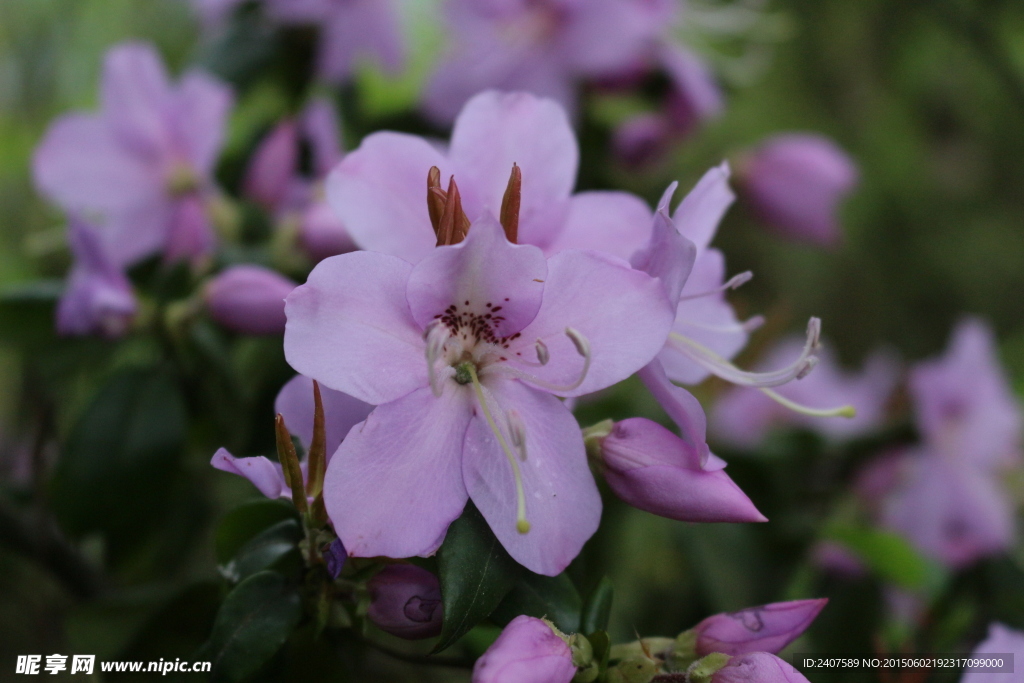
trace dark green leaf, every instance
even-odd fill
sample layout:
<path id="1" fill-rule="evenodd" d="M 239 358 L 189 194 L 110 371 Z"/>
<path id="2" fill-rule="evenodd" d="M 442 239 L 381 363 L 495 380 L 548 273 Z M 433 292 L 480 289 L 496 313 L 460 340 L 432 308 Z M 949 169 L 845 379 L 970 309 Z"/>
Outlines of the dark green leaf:
<path id="1" fill-rule="evenodd" d="M 55 306 L 64 286 L 60 280 L 40 280 L 6 288 L 0 293 L 0 341 L 20 344 L 26 346 L 37 346 L 54 340 Z"/>
<path id="2" fill-rule="evenodd" d="M 255 672 L 278 651 L 298 625 L 302 616 L 301 599 L 297 588 L 288 584 L 283 576 L 274 572 L 264 571 L 253 575 L 240 583 L 225 599 L 218 612 L 210 638 L 197 654 L 197 659 L 210 661 L 212 665 L 211 680 L 226 683 L 240 682 Z"/>
<path id="3" fill-rule="evenodd" d="M 613 585 L 610 579 L 604 576 L 589 597 L 583 610 L 581 619 L 580 632 L 587 634 L 597 631 L 603 631 L 607 629 L 611 611 L 613 596 Z"/>
<path id="4" fill-rule="evenodd" d="M 264 530 L 249 541 L 240 549 L 235 558 L 226 565 L 225 570 L 230 579 L 237 581 L 257 572 L 269 568 L 290 553 L 297 555 L 297 545 L 303 536 L 302 528 L 295 519 L 286 519 Z"/>
<path id="5" fill-rule="evenodd" d="M 54 508 L 64 529 L 75 536 L 96 531 L 104 533 L 114 558 L 144 540 L 144 534 L 160 517 L 167 504 L 177 464 L 184 447 L 186 431 L 185 406 L 174 378 L 162 369 L 149 368 L 123 370 L 113 375 L 88 406 L 72 429 L 57 465 L 52 485 Z"/>
<path id="6" fill-rule="evenodd" d="M 571 633 L 580 632 L 580 618 L 582 602 L 578 592 L 568 575 L 564 573 L 554 577 L 544 576 L 524 571 L 522 576 L 491 616 L 497 623 L 506 624 L 520 614 L 551 620 L 562 632 Z"/>
<path id="7" fill-rule="evenodd" d="M 827 537 L 843 544 L 851 550 L 881 577 L 904 588 L 913 589 L 922 589 L 928 584 L 932 572 L 928 562 L 903 538 L 893 533 L 877 529 L 848 526 L 835 526 L 826 532 Z"/>
<path id="8" fill-rule="evenodd" d="M 217 562 L 224 565 L 236 556 L 244 545 L 263 531 L 282 521 L 290 519 L 298 521 L 297 514 L 291 503 L 283 499 L 260 499 L 237 507 L 226 515 L 217 528 L 215 543 Z"/>
<path id="9" fill-rule="evenodd" d="M 440 640 L 433 651 L 438 652 L 450 646 L 479 622 L 488 617 L 514 585 L 521 568 L 507 553 L 473 504 L 469 502 L 462 516 L 450 525 L 445 540 L 438 553 L 439 577 L 444 607 L 444 618 Z"/>

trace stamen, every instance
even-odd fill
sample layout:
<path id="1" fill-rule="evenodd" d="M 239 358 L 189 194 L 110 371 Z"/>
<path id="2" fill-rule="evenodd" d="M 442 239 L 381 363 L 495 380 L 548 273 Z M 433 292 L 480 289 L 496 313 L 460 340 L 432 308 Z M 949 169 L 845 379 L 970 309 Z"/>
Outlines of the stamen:
<path id="1" fill-rule="evenodd" d="M 592 359 L 589 343 L 583 335 L 572 328 L 566 328 L 566 334 L 572 342 L 577 351 L 584 359 L 584 365 L 578 378 L 569 385 L 559 385 L 551 383 L 518 369 L 505 364 L 490 366 L 499 372 L 503 372 L 517 378 L 530 383 L 554 393 L 562 393 L 574 390 L 582 384 L 588 374 Z M 517 362 L 526 362 L 520 360 Z"/>
<path id="2" fill-rule="evenodd" d="M 839 417 L 852 418 L 856 416 L 856 409 L 851 405 L 847 405 L 834 408 L 824 409 L 820 409 L 808 407 L 786 398 L 771 389 L 762 387 L 760 391 L 781 405 L 795 412 L 813 417 Z"/>
<path id="3" fill-rule="evenodd" d="M 684 325 L 711 332 L 726 333 L 744 332 L 749 333 L 759 328 L 764 324 L 765 320 L 764 316 L 756 315 L 747 320 L 733 324 L 721 325 L 715 325 L 686 320 L 682 321 Z"/>
<path id="4" fill-rule="evenodd" d="M 450 336 L 450 332 L 447 326 L 435 320 L 428 325 L 424 333 L 424 338 L 426 342 L 425 352 L 428 368 L 428 380 L 434 395 L 440 397 L 442 393 L 442 386 L 437 371 L 437 365 L 444 351 L 444 346 Z"/>
<path id="5" fill-rule="evenodd" d="M 519 464 L 494 420 L 487 403 L 482 386 L 477 375 L 475 366 L 466 363 L 476 395 L 479 404 L 489 426 L 497 439 L 507 458 L 512 469 L 516 486 L 517 504 L 517 518 L 516 529 L 521 534 L 529 533 L 531 523 L 526 519 L 525 496 Z"/>
<path id="6" fill-rule="evenodd" d="M 525 462 L 527 457 L 526 444 L 526 429 L 521 417 L 518 412 L 513 409 L 508 411 L 506 415 L 508 423 L 509 433 L 512 444 L 519 452 L 520 459 Z"/>
<path id="7" fill-rule="evenodd" d="M 752 271 L 746 271 L 736 275 L 719 287 L 703 292 L 680 297 L 679 301 L 684 301 L 696 299 L 735 289 L 749 281 L 754 277 Z"/>
<path id="8" fill-rule="evenodd" d="M 541 339 L 537 339 L 536 344 L 536 351 L 539 363 L 542 366 L 546 365 L 550 360 L 550 356 L 548 348 Z"/>
<path id="9" fill-rule="evenodd" d="M 777 386 L 803 377 L 813 369 L 818 360 L 814 353 L 819 347 L 820 333 L 820 318 L 811 318 L 808 324 L 806 343 L 799 357 L 791 364 L 778 370 L 766 372 L 753 372 L 741 370 L 726 359 L 710 349 L 687 337 L 674 332 L 670 334 L 669 341 L 673 348 L 682 353 L 718 377 L 738 385 L 762 388 Z"/>

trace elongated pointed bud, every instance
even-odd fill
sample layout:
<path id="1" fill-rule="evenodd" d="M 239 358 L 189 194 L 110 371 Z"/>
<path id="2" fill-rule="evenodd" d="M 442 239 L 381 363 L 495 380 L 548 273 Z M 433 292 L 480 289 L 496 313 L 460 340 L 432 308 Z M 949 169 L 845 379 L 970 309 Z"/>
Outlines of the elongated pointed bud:
<path id="1" fill-rule="evenodd" d="M 427 184 L 427 206 L 430 219 L 435 235 L 439 237 L 439 227 L 441 218 L 445 207 L 447 196 L 440 184 L 440 171 L 438 167 L 434 166 L 428 171 Z"/>
<path id="2" fill-rule="evenodd" d="M 457 244 L 464 240 L 470 228 L 470 223 L 462 207 L 460 194 L 453 175 L 447 190 L 443 213 L 441 215 L 437 232 L 437 246 L 443 246 Z"/>
<path id="3" fill-rule="evenodd" d="M 320 389 L 318 384 L 314 379 L 313 383 L 314 405 L 313 435 L 310 445 L 308 455 L 307 496 L 315 498 L 321 494 L 326 466 L 326 435 L 324 409 Z"/>
<path id="4" fill-rule="evenodd" d="M 715 652 L 737 655 L 752 652 L 764 652 L 777 653 L 804 632 L 828 602 L 826 598 L 774 603 L 730 613 L 717 614 L 705 619 L 692 629 L 696 637 L 695 648 L 697 654 L 702 656 Z"/>
<path id="5" fill-rule="evenodd" d="M 275 421 L 276 440 L 278 456 L 284 474 L 285 480 L 292 493 L 292 498 L 296 508 L 300 513 L 305 514 L 308 508 L 305 491 L 302 484 L 303 478 L 297 454 L 289 432 L 282 415 L 278 414 Z"/>
<path id="6" fill-rule="evenodd" d="M 502 202 L 500 212 L 500 221 L 509 243 L 517 244 L 522 188 L 522 176 L 520 168 L 514 163 L 505 193 Z"/>

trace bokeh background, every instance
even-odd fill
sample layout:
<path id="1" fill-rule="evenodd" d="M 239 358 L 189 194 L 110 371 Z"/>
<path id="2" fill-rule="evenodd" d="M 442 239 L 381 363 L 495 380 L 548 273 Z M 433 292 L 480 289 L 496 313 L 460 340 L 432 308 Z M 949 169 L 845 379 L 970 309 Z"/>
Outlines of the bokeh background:
<path id="1" fill-rule="evenodd" d="M 127 389 L 103 383 L 118 369 L 160 366 L 167 352 L 154 339 L 112 346 L 100 340 L 59 340 L 48 331 L 53 309 L 38 304 L 68 267 L 62 216 L 35 193 L 28 168 L 32 150 L 55 115 L 95 105 L 103 52 L 129 37 L 153 42 L 174 72 L 198 62 L 235 81 L 241 92 L 218 177 L 228 189 L 235 187 L 256 139 L 287 106 L 288 57 L 256 81 L 248 78 L 245 50 L 267 51 L 271 60 L 302 50 L 301 37 L 242 36 L 228 47 L 203 41 L 188 3 L 177 0 L 4 0 L 0 5 L 0 285 L 6 297 L 0 311 L 0 677 L 7 680 L 17 653 L 94 652 L 102 658 L 153 659 L 186 656 L 206 640 L 222 589 L 214 553 L 216 524 L 231 508 L 258 495 L 244 482 L 214 471 L 207 463 L 215 447 L 226 444 L 243 453 L 270 452 L 272 395 L 289 374 L 277 339 L 211 339 L 203 354 L 175 359 L 193 374 L 178 384 L 152 373 L 142 376 L 154 421 L 129 424 L 127 429 L 169 433 L 166 446 L 176 453 L 164 470 L 72 472 L 58 468 L 64 446 L 75 430 L 113 420 L 94 400 L 101 386 L 112 406 Z M 712 64 L 726 91 L 727 111 L 650 168 L 630 169 L 609 156 L 607 121 L 616 108 L 595 98 L 581 124 L 583 163 L 579 189 L 627 188 L 653 203 L 672 179 L 688 189 L 708 167 L 775 132 L 807 129 L 829 135 L 857 161 L 862 182 L 841 211 L 845 242 L 835 251 L 795 244 L 770 233 L 740 205 L 728 213 L 716 237 L 732 272 L 754 270 L 755 279 L 730 297 L 740 314 L 763 313 L 768 320 L 737 361 L 750 365 L 773 339 L 819 315 L 829 346 L 852 368 L 878 347 L 892 348 L 906 364 L 941 353 L 957 320 L 969 313 L 991 322 L 1002 362 L 1018 395 L 1024 394 L 1024 6 L 1011 0 L 788 0 L 727 2 L 692 2 L 695 21 L 685 27 L 686 40 Z M 585 583 L 588 567 L 603 566 L 616 585 L 612 638 L 675 634 L 709 614 L 782 599 L 825 596 L 833 602 L 795 650 L 813 652 L 962 652 L 970 649 L 993 619 L 1024 629 L 1024 545 L 959 572 L 942 572 L 917 556 L 887 553 L 864 577 L 842 579 L 813 567 L 809 554 L 859 466 L 884 443 L 913 440 L 905 398 L 895 397 L 888 425 L 877 435 L 837 447 L 806 431 L 775 434 L 756 451 L 716 450 L 730 462 L 730 473 L 773 522 L 766 525 L 690 525 L 657 518 L 608 499 L 603 531 L 572 569 Z M 396 82 L 368 72 L 340 95 L 348 149 L 377 127 L 433 132 L 408 109 L 440 40 L 430 1 L 408 0 L 403 12 L 416 52 L 410 74 Z M 661 414 L 636 384 L 630 384 L 581 409 L 579 419 Z M 898 583 L 930 595 L 929 618 L 912 624 L 895 616 L 885 594 Z M 319 649 L 300 656 L 313 680 L 343 680 L 345 665 Z M 830 672 L 811 680 L 876 680 L 870 672 Z M 424 680 L 399 668 L 388 664 L 380 680 Z M 696 392 L 709 403 L 724 387 L 710 380 Z M 1018 503 L 1024 496 L 1019 476 L 1006 482 Z M 440 680 L 459 680 L 460 673 L 443 669 L 428 674 Z M 215 381 L 199 382 L 209 364 L 220 365 Z M 186 422 L 184 415 L 206 410 L 209 420 Z M 93 447 L 118 452 L 119 442 L 109 439 Z M 52 480 L 55 470 L 75 485 Z"/>

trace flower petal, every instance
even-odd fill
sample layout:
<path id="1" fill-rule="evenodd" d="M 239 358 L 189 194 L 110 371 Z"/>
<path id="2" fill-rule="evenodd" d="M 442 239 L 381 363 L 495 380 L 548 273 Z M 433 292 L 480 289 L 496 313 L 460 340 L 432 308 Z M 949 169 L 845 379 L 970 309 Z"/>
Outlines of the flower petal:
<path id="1" fill-rule="evenodd" d="M 498 221 L 489 215 L 484 215 L 474 223 L 466 239 L 461 243 L 453 246 L 437 248 L 414 268 L 409 278 L 408 298 L 413 317 L 422 328 L 437 319 L 459 316 L 466 320 L 465 328 L 488 329 L 498 338 L 506 338 L 521 330 L 536 317 L 544 295 L 547 264 L 541 250 L 533 246 L 509 244 Z"/>
<path id="2" fill-rule="evenodd" d="M 451 173 L 450 166 L 442 154 L 421 137 L 380 131 L 365 138 L 359 148 L 348 154 L 328 177 L 326 187 L 329 202 L 358 245 L 365 249 L 396 255 L 411 262 L 417 262 L 432 251 L 437 242 L 430 222 L 426 199 L 428 170 L 433 166 L 440 167 L 444 180 Z"/>
<path id="3" fill-rule="evenodd" d="M 709 170 L 686 196 L 677 208 L 672 218 L 680 233 L 696 244 L 699 250 L 705 250 L 713 238 L 723 216 L 735 199 L 735 195 L 729 186 L 730 169 L 727 161 Z"/>
<path id="4" fill-rule="evenodd" d="M 296 375 L 283 386 L 275 400 L 275 412 L 283 416 L 290 432 L 299 438 L 307 451 L 312 440 L 314 412 L 315 408 L 313 389 L 313 380 L 303 375 Z M 328 462 L 345 436 L 353 426 L 365 420 L 374 407 L 341 392 L 322 386 L 321 395 L 325 415 L 326 449 Z"/>
<path id="5" fill-rule="evenodd" d="M 204 175 L 211 173 L 216 162 L 224 140 L 226 119 L 233 103 L 233 96 L 229 87 L 220 81 L 200 71 L 192 71 L 184 76 L 179 85 L 175 105 L 175 122 L 178 141 L 196 170 Z"/>
<path id="6" fill-rule="evenodd" d="M 529 372 L 543 380 L 562 385 L 572 384 L 579 377 L 583 363 L 574 344 L 565 334 L 570 326 L 588 340 L 592 360 L 588 374 L 580 386 L 558 395 L 578 396 L 602 389 L 626 378 L 649 362 L 665 342 L 672 316 L 672 311 L 659 281 L 642 272 L 631 269 L 625 262 L 596 252 L 571 250 L 560 252 L 548 260 L 548 272 L 541 309 L 532 323 L 522 331 L 520 340 L 510 348 L 512 360 L 520 357 L 532 360 L 535 356 L 534 345 L 540 339 L 548 346 L 550 362 L 542 368 L 530 368 Z"/>
<path id="7" fill-rule="evenodd" d="M 680 234 L 666 212 L 659 210 L 655 215 L 650 239 L 643 249 L 635 253 L 631 261 L 632 266 L 660 280 L 669 301 L 677 301 L 695 263 L 697 248 L 690 240 Z"/>
<path id="8" fill-rule="evenodd" d="M 575 183 L 579 154 L 575 135 L 564 109 L 555 101 L 520 92 L 510 93 L 487 91 L 475 96 L 465 105 L 453 129 L 449 156 L 454 167 L 468 217 L 473 222 L 484 209 L 498 214 L 513 164 L 517 164 L 522 170 L 522 195 L 519 230 L 520 242 L 543 246 L 556 236 L 564 220 L 568 199 Z"/>
<path id="9" fill-rule="evenodd" d="M 329 387 L 375 405 L 392 401 L 428 383 L 422 331 L 411 316 L 406 298 L 406 285 L 413 266 L 397 257 L 371 252 L 354 252 L 325 259 L 311 272 L 306 284 L 297 287 L 286 299 L 285 310 L 288 319 L 284 341 L 286 358 L 293 368 Z"/>
<path id="10" fill-rule="evenodd" d="M 593 249 L 627 260 L 649 240 L 651 233 L 651 212 L 645 202 L 634 195 L 624 192 L 595 191 L 576 194 L 570 199 L 569 210 L 562 228 L 546 246 L 545 251 L 550 255 L 566 249 Z"/>
<path id="11" fill-rule="evenodd" d="M 249 480 L 262 493 L 269 498 L 276 498 L 288 493 L 280 465 L 263 456 L 236 458 L 223 448 L 219 448 L 211 460 L 211 465 L 220 470 L 242 476 Z"/>
<path id="12" fill-rule="evenodd" d="M 581 434 L 577 422 L 557 398 L 528 387 L 517 381 L 496 379 L 486 382 L 491 398 L 489 408 L 496 421 L 505 423 L 508 412 L 514 410 L 524 425 L 526 460 L 519 461 L 526 501 L 526 516 L 531 525 L 531 530 L 523 535 L 517 531 L 517 489 L 509 461 L 478 407 L 466 433 L 462 468 L 464 481 L 470 496 L 510 555 L 519 563 L 537 573 L 553 576 L 561 572 L 576 556 L 598 527 L 601 511 L 601 500 L 588 466 Z M 510 444 L 507 428 L 504 439 Z"/>
<path id="13" fill-rule="evenodd" d="M 152 45 L 139 42 L 128 42 L 112 47 L 105 56 L 101 87 L 103 116 L 108 121 L 118 139 L 138 153 L 155 156 L 170 153 L 173 143 L 169 126 L 173 94 L 162 60 Z"/>
<path id="14" fill-rule="evenodd" d="M 462 480 L 460 456 L 468 422 L 472 414 L 467 390 L 453 383 L 446 383 L 442 395 L 438 398 L 426 387 L 397 400 L 378 407 L 361 423 L 352 428 L 331 460 L 325 479 L 324 500 L 336 531 L 350 555 L 356 557 L 385 556 L 399 558 L 431 555 L 443 541 L 448 525 L 462 513 L 468 495 Z"/>
<path id="15" fill-rule="evenodd" d="M 708 463 L 712 456 L 706 442 L 706 417 L 700 402 L 688 391 L 673 384 L 669 379 L 661 363 L 656 359 L 639 371 L 638 376 L 668 415 L 679 428 L 680 436 L 688 448 L 699 455 L 701 466 L 705 469 L 722 469 L 718 465 L 721 461 L 715 457 L 716 462 Z"/>

